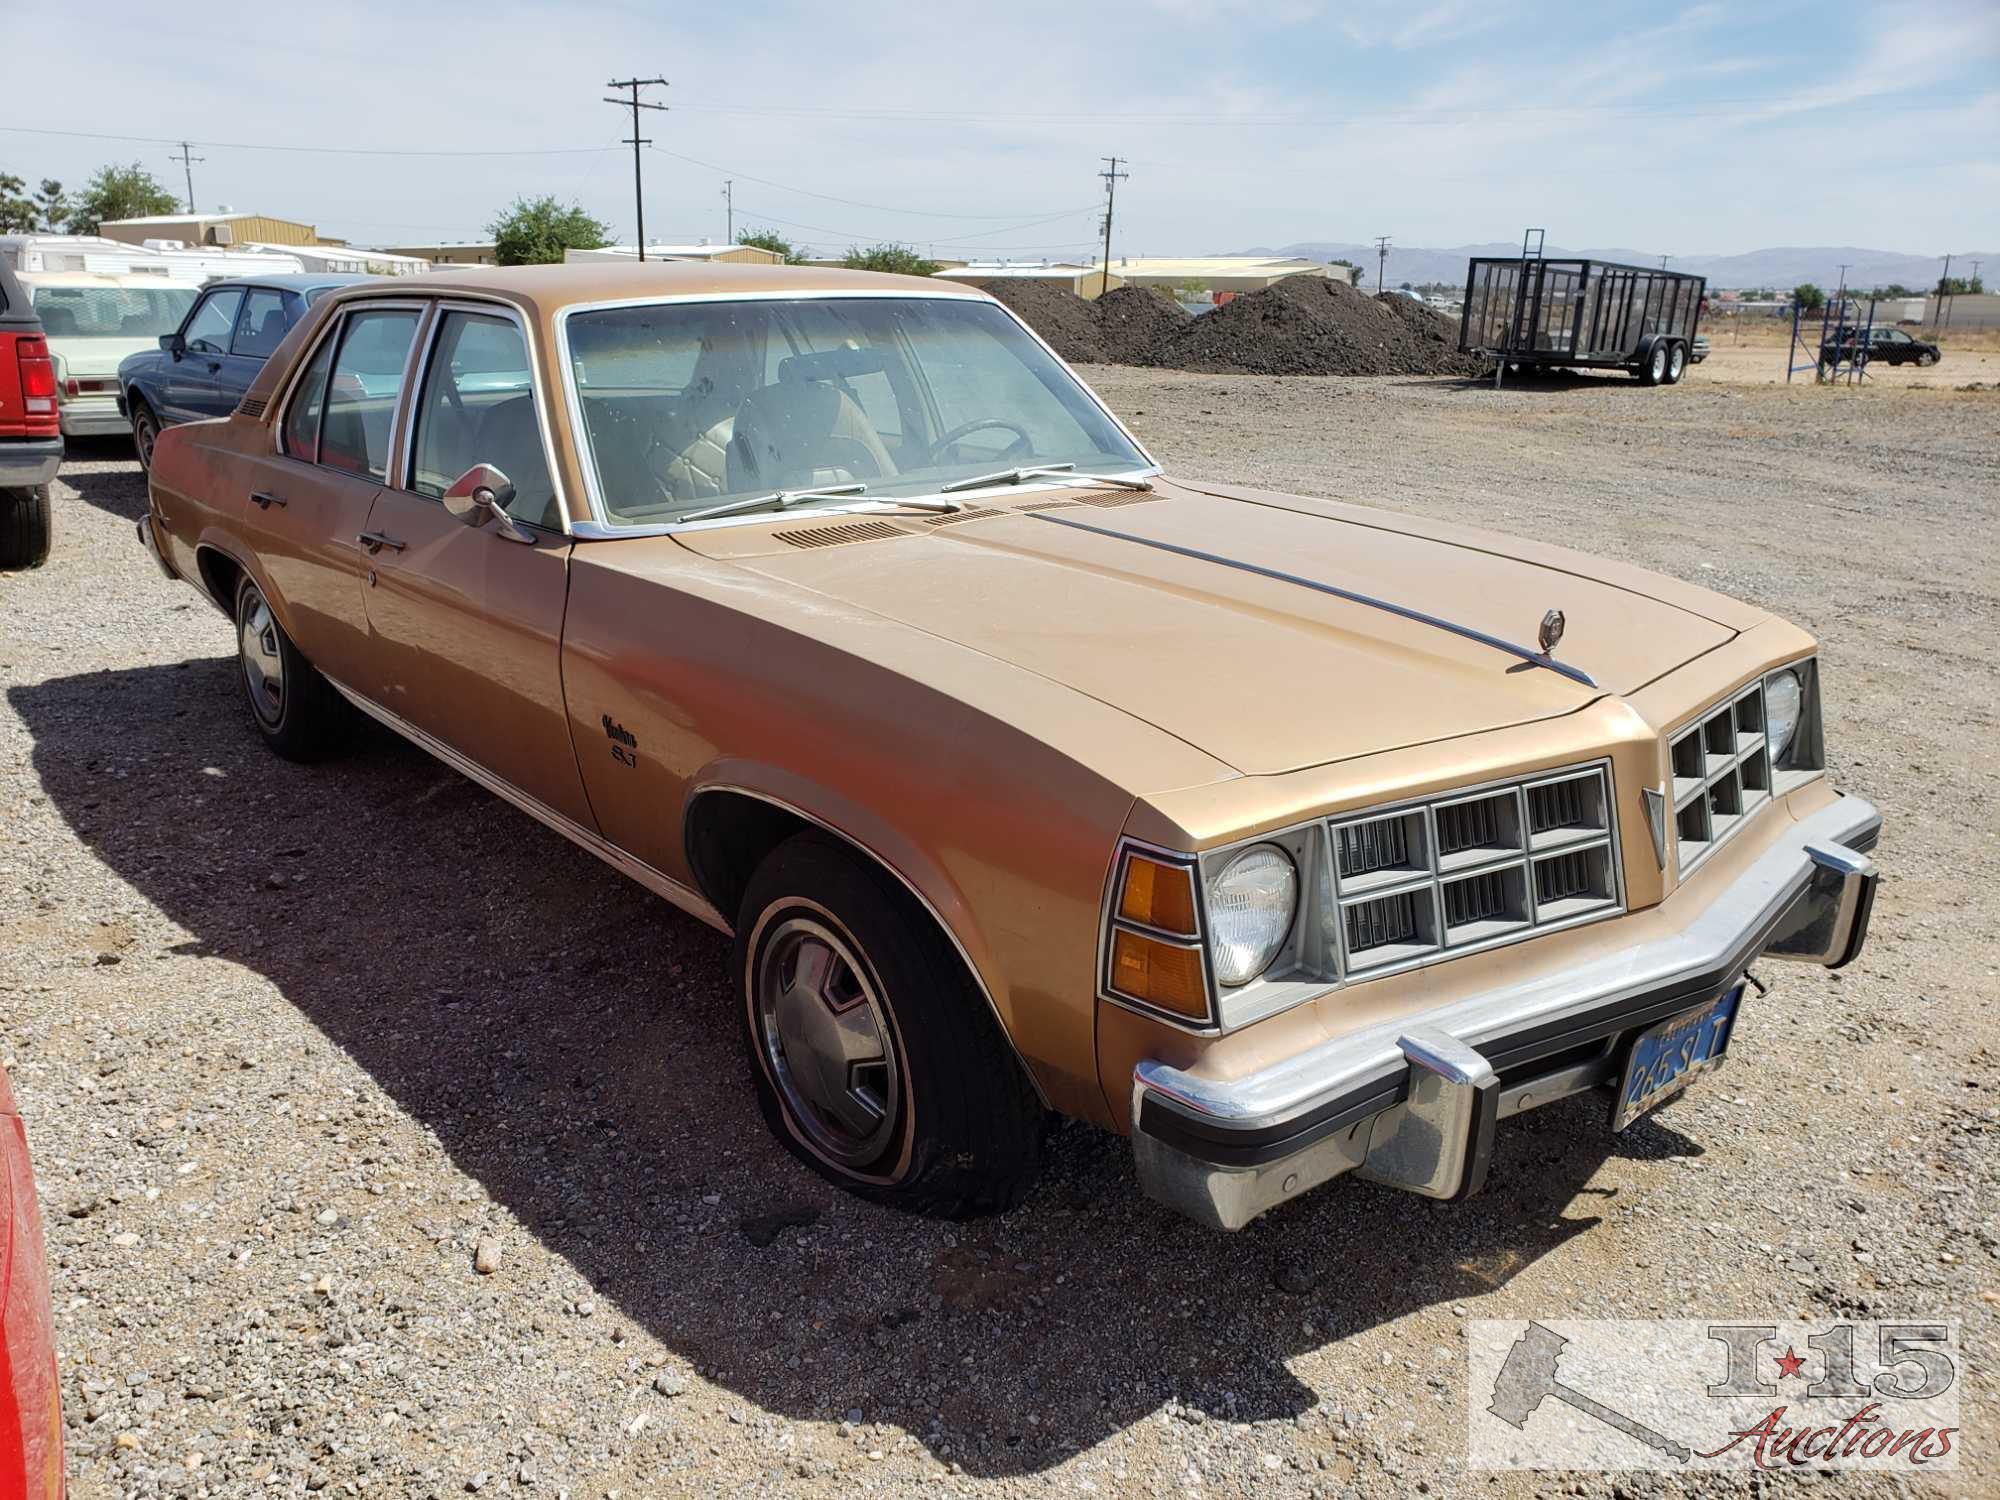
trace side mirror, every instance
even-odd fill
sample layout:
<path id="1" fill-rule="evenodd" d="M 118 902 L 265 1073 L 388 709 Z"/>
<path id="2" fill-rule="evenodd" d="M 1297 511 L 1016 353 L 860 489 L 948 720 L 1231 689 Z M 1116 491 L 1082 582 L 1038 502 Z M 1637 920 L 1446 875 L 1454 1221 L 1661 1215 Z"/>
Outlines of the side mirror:
<path id="1" fill-rule="evenodd" d="M 484 526 L 489 520 L 496 521 L 499 534 L 514 542 L 533 543 L 533 535 L 514 522 L 504 508 L 515 499 L 515 488 L 503 472 L 491 465 L 476 464 L 460 475 L 442 495 L 441 500 L 447 512 L 472 527 Z"/>
<path id="2" fill-rule="evenodd" d="M 175 332 L 159 336 L 158 342 L 159 348 L 170 354 L 178 360 L 185 351 L 185 342 L 181 333 Z"/>

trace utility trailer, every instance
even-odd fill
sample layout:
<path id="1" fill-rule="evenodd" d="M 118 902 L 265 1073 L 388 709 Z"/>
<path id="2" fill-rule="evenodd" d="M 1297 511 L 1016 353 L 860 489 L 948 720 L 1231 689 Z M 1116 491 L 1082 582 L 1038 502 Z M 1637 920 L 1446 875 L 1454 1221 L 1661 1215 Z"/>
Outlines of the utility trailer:
<path id="1" fill-rule="evenodd" d="M 1679 383 L 1690 361 L 1706 286 L 1705 277 L 1603 261 L 1524 256 L 1519 258 L 1475 258 L 1469 261 L 1466 298 L 1461 316 L 1460 351 L 1487 355 L 1508 370 L 1623 369 L 1650 385 Z"/>

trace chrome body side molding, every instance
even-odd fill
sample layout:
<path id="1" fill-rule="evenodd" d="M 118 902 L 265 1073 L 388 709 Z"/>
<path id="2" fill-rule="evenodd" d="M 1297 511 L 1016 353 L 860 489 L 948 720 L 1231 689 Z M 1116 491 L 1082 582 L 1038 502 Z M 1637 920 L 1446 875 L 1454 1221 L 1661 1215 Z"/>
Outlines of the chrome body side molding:
<path id="1" fill-rule="evenodd" d="M 669 902 L 721 932 L 730 934 L 732 927 L 699 892 L 676 881 L 501 778 L 433 736 L 335 679 L 326 679 L 350 704 L 491 792 L 520 809 Z"/>

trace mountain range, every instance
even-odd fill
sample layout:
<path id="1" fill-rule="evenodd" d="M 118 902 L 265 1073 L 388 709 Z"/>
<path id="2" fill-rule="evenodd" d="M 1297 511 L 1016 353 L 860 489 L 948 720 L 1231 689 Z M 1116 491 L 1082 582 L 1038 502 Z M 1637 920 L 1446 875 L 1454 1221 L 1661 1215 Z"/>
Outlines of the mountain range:
<path id="1" fill-rule="evenodd" d="M 1729 255 L 1671 255 L 1668 269 L 1705 276 L 1714 289 L 1787 288 L 1809 281 L 1830 289 L 1838 283 L 1845 263 L 1847 285 L 1866 288 L 1897 283 L 1914 288 L 1934 287 L 1942 271 L 1942 258 L 1855 247 L 1780 247 Z M 1519 241 L 1432 248 L 1389 246 L 1386 284 L 1440 282 L 1462 285 L 1470 257 L 1519 257 Z M 1374 243 L 1302 242 L 1278 247 L 1256 247 L 1237 254 L 1298 256 L 1324 262 L 1342 258 L 1362 267 L 1370 285 L 1377 267 Z M 1544 253 L 1550 258 L 1591 258 L 1647 266 L 1659 265 L 1662 251 L 1622 248 L 1559 249 L 1551 244 Z M 1971 275 L 1973 260 L 1982 261 L 2000 276 L 2000 252 L 1970 251 L 1952 256 L 1952 275 Z"/>

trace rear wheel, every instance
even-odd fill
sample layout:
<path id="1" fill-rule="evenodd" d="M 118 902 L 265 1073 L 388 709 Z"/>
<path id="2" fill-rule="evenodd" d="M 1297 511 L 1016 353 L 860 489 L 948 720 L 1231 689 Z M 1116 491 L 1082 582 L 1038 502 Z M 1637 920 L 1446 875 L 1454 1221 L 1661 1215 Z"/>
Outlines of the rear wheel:
<path id="1" fill-rule="evenodd" d="M 1665 383 L 1668 360 L 1668 350 L 1665 343 L 1655 344 L 1644 362 L 1639 367 L 1637 373 L 1641 381 L 1650 386 L 1657 386 Z"/>
<path id="2" fill-rule="evenodd" d="M 53 520 L 50 486 L 40 485 L 32 488 L 0 490 L 0 569 L 25 569 L 40 566 L 48 556 L 52 542 Z"/>
<path id="3" fill-rule="evenodd" d="M 239 676 L 254 723 L 267 744 L 281 756 L 298 761 L 316 760 L 343 745 L 350 722 L 345 703 L 291 641 L 256 583 L 246 575 L 238 584 L 235 609 L 239 654 Z"/>
<path id="4" fill-rule="evenodd" d="M 1685 346 L 1679 343 L 1674 343 L 1669 350 L 1664 380 L 1667 385 L 1679 384 L 1685 373 L 1687 362 Z"/>
<path id="5" fill-rule="evenodd" d="M 157 418 L 143 399 L 133 398 L 131 424 L 136 454 L 143 470 L 150 472 L 154 447 L 160 430 Z"/>
<path id="6" fill-rule="evenodd" d="M 1038 1170 L 1042 1112 L 1028 1080 L 967 968 L 928 913 L 885 871 L 830 835 L 815 830 L 797 835 L 773 852 L 752 876 L 738 921 L 734 958 L 745 1039 L 760 1107 L 772 1131 L 793 1154 L 821 1175 L 864 1198 L 909 1211 L 955 1219 L 1004 1210 L 1020 1202 Z"/>

